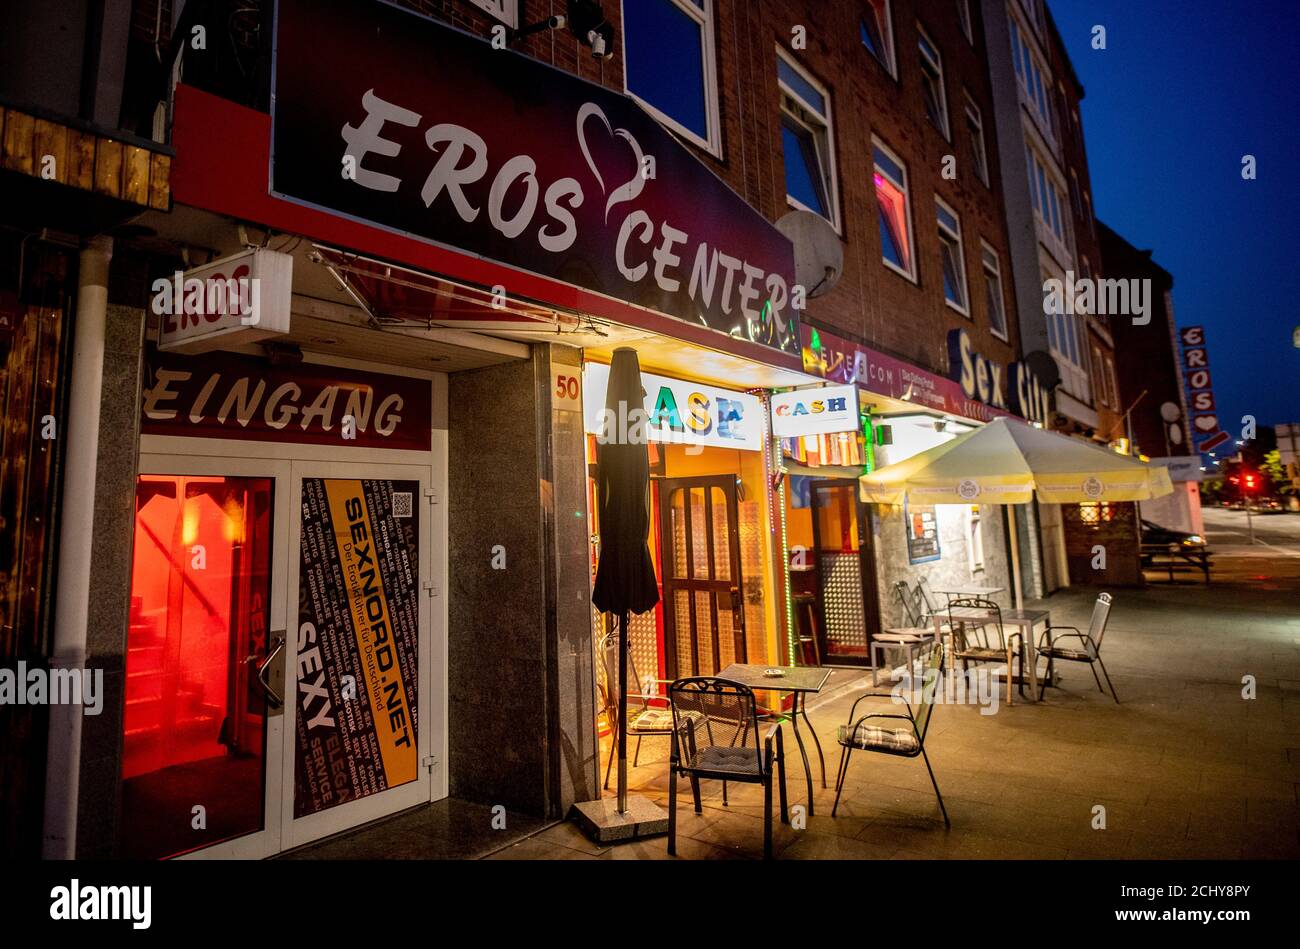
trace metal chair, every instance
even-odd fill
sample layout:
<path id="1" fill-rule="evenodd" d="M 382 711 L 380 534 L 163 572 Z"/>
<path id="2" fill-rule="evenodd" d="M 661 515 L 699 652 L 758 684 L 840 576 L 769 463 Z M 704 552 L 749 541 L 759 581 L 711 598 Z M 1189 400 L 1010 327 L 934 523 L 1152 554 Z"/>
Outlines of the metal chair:
<path id="1" fill-rule="evenodd" d="M 913 670 L 923 647 L 937 637 L 932 625 L 928 625 L 918 612 L 919 599 L 918 588 L 909 588 L 906 580 L 898 580 L 893 585 L 893 595 L 903 609 L 907 625 L 886 627 L 882 632 L 870 636 L 869 652 L 872 674 L 872 686 L 877 685 L 879 668 L 886 651 L 892 649 L 902 651 L 907 657 L 909 670 Z"/>
<path id="2" fill-rule="evenodd" d="M 641 693 L 648 692 L 647 683 L 669 684 L 667 680 L 641 680 L 637 677 L 635 665 L 629 645 L 626 659 L 629 690 L 626 706 L 627 724 L 627 736 L 636 738 L 633 767 L 638 765 L 642 737 L 667 736 L 672 733 L 672 716 L 668 707 L 650 703 L 665 701 L 662 695 Z M 607 721 L 616 734 L 618 709 L 618 670 L 617 665 L 618 637 L 616 631 L 606 636 L 602 644 L 602 658 L 605 674 L 605 687 L 603 693 Z M 604 780 L 604 788 L 608 789 L 613 760 L 617 754 L 617 741 L 611 743 L 611 749 Z"/>
<path id="3" fill-rule="evenodd" d="M 924 747 L 924 742 L 944 663 L 944 646 L 936 641 L 933 647 L 923 675 L 920 699 L 915 711 L 905 698 L 901 699 L 907 714 L 873 713 L 855 719 L 857 707 L 863 699 L 875 697 L 899 701 L 892 693 L 865 693 L 854 702 L 847 723 L 837 729 L 837 738 L 843 749 L 836 787 L 836 796 L 832 811 L 834 818 L 846 778 L 852 751 L 861 750 L 903 757 L 923 757 L 946 825 L 951 826 L 934 774 Z M 906 721 L 906 727 L 892 728 L 866 724 L 873 719 L 892 719 Z"/>
<path id="4" fill-rule="evenodd" d="M 779 784 L 780 821 L 789 824 L 781 723 L 772 723 L 760 734 L 754 690 L 743 684 L 715 677 L 690 677 L 677 680 L 668 688 L 673 721 L 670 757 L 668 855 L 676 855 L 676 791 L 679 776 L 690 778 L 696 814 L 702 813 L 699 782 L 700 778 L 733 782 L 762 784 L 764 791 L 764 859 L 772 857 L 772 784 L 774 763 Z"/>
<path id="5" fill-rule="evenodd" d="M 1101 593 L 1095 603 L 1088 631 L 1084 633 L 1074 626 L 1048 626 L 1040 640 L 1038 653 L 1048 658 L 1047 672 L 1040 686 L 1040 701 L 1054 672 L 1054 661 L 1059 660 L 1088 663 L 1100 692 L 1105 693 L 1094 665 L 1100 665 L 1114 700 L 1118 704 L 1119 700 L 1100 654 L 1101 645 L 1107 625 L 1112 599 L 1110 593 Z M 1082 649 L 1064 648 L 1055 644 L 1058 638 L 1079 639 Z M 1055 637 L 1054 633 L 1062 630 L 1070 630 Z"/>
<path id="6" fill-rule="evenodd" d="M 953 660 L 961 659 L 963 672 L 967 670 L 969 662 L 1005 662 L 1007 669 L 1007 705 L 1013 704 L 1012 691 L 1015 656 L 1023 652 L 1018 647 L 1021 636 L 1019 632 L 1005 633 L 1001 617 L 1001 607 L 992 600 L 978 597 L 956 597 L 948 603 L 948 619 L 951 632 L 952 647 L 951 654 Z M 960 608 L 971 608 L 983 611 L 986 615 L 983 619 L 955 618 L 953 611 Z M 996 638 L 990 637 L 988 630 L 991 626 L 996 631 Z"/>

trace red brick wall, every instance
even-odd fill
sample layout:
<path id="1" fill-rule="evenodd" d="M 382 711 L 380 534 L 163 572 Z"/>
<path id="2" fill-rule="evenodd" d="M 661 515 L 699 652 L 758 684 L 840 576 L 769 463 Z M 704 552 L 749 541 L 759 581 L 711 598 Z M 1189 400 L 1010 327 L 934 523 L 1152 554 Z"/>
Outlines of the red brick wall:
<path id="1" fill-rule="evenodd" d="M 780 44 L 830 91 L 845 259 L 844 276 L 831 292 L 810 302 L 807 319 L 941 373 L 947 373 L 946 334 L 950 328 L 966 327 L 977 350 L 1004 364 L 1014 360 L 1017 345 L 1011 273 L 997 171 L 999 167 L 978 3 L 971 3 L 976 43 L 973 50 L 946 3 L 892 0 L 898 81 L 888 75 L 859 40 L 859 3 L 815 0 L 713 0 L 722 145 L 720 158 L 691 146 L 709 167 L 771 221 L 786 213 L 775 47 Z M 918 269 L 916 285 L 882 264 L 872 172 L 871 135 L 878 135 L 908 166 Z M 524 52 L 617 90 L 623 87 L 621 3 L 603 0 L 604 13 L 616 29 L 615 56 L 598 62 L 566 31 L 546 31 L 519 44 Z M 972 319 L 967 319 L 944 304 L 934 210 L 936 192 L 960 214 Z M 922 101 L 916 27 L 918 16 L 942 55 L 953 145 L 926 121 Z M 1000 256 L 1010 343 L 989 334 L 979 242 L 983 237 Z M 494 20 L 465 0 L 408 0 L 408 5 L 487 37 Z M 969 90 L 983 114 L 992 190 L 975 177 L 965 134 L 963 87 Z M 534 22 L 564 8 L 559 0 L 526 0 L 520 22 Z M 947 153 L 957 156 L 957 180 L 942 180 L 939 166 Z M 793 26 L 806 27 L 807 49 L 790 50 Z"/>

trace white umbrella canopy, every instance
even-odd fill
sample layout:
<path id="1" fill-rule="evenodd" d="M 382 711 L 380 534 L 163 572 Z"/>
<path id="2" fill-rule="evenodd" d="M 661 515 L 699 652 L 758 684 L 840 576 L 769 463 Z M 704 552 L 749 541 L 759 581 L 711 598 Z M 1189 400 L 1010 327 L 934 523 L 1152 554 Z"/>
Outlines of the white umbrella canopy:
<path id="1" fill-rule="evenodd" d="M 1075 503 L 1147 500 L 1173 492 L 1167 469 L 1008 418 L 1000 418 L 945 443 L 860 478 L 860 495 L 865 502 L 901 504 L 905 498 L 925 504 L 1018 504 L 1031 502 L 1036 491 L 1040 503 Z"/>
<path id="2" fill-rule="evenodd" d="M 861 499 L 866 502 L 901 504 L 906 500 L 926 504 L 1025 504 L 1037 494 L 1039 502 L 1058 504 L 1149 500 L 1173 492 L 1167 469 L 1008 418 L 1000 418 L 938 446 L 859 478 Z M 1022 604 L 1018 538 L 1013 519 L 1010 532 L 1015 603 L 1018 609 Z"/>

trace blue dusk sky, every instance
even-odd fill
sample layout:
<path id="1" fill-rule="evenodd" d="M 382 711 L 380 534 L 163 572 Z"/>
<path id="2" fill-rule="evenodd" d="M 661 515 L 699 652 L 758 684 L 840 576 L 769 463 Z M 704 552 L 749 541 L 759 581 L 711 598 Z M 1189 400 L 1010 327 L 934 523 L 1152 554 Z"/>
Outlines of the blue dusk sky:
<path id="1" fill-rule="evenodd" d="M 1239 437 L 1242 415 L 1253 414 L 1261 425 L 1300 420 L 1300 349 L 1292 348 L 1292 329 L 1300 324 L 1296 254 L 1300 246 L 1300 28 L 1296 0 L 1245 0 L 1230 7 L 1202 0 L 1048 0 L 1085 94 L 1082 111 L 1096 215 L 1138 248 L 1154 250 L 1154 260 L 1174 275 L 1174 313 L 1179 326 L 1204 325 L 1221 424 Z M 1242 158 L 1249 154 L 1257 159 L 1257 180 L 1242 180 Z M 1093 25 L 1106 27 L 1106 50 L 1092 49 Z"/>

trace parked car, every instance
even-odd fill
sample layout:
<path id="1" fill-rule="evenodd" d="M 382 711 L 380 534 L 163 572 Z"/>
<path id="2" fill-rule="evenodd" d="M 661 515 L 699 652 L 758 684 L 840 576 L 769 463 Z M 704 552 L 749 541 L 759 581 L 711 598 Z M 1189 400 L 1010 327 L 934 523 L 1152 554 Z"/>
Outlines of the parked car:
<path id="1" fill-rule="evenodd" d="M 1206 546 L 1206 539 L 1200 534 L 1182 531 L 1164 527 L 1143 519 L 1141 523 L 1141 544 L 1146 545 L 1177 545 L 1190 549 L 1203 550 Z"/>

